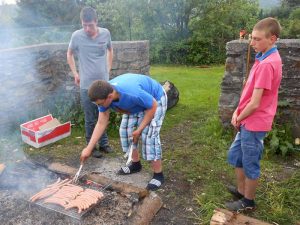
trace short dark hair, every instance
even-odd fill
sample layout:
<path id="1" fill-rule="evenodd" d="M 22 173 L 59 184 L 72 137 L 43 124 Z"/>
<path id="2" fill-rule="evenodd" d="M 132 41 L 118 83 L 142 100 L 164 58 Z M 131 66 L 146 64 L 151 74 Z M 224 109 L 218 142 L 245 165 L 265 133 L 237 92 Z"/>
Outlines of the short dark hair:
<path id="1" fill-rule="evenodd" d="M 253 29 L 254 30 L 265 31 L 267 37 L 274 35 L 275 35 L 278 39 L 281 31 L 281 27 L 280 24 L 277 19 L 270 17 L 267 18 L 263 19 L 256 23 L 256 24 Z"/>
<path id="2" fill-rule="evenodd" d="M 80 19 L 85 22 L 88 22 L 97 21 L 97 13 L 95 9 L 91 7 L 85 7 L 81 10 L 80 15 Z"/>
<path id="3" fill-rule="evenodd" d="M 113 88 L 111 84 L 109 82 L 102 80 L 97 80 L 92 83 L 93 84 L 89 87 L 88 94 L 88 95 L 91 101 L 94 102 L 100 99 L 100 100 L 105 99 L 107 98 L 109 94 L 113 92 Z"/>

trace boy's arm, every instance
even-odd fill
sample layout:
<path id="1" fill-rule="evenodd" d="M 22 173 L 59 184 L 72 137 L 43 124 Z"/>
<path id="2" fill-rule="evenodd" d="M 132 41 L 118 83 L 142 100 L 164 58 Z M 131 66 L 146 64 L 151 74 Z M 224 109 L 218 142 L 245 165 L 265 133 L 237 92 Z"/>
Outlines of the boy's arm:
<path id="1" fill-rule="evenodd" d="M 87 147 L 84 149 L 83 150 L 81 154 L 80 161 L 83 162 L 90 156 L 97 142 L 100 138 L 104 132 L 109 122 L 109 110 L 108 110 L 104 112 L 99 112 L 98 120 L 93 132 L 92 136 L 89 142 Z"/>
<path id="2" fill-rule="evenodd" d="M 251 99 L 250 101 L 244 109 L 237 117 L 236 125 L 238 128 L 242 120 L 246 118 L 250 115 L 259 107 L 263 93 L 264 89 L 260 88 L 255 88 L 251 97 Z"/>
<path id="3" fill-rule="evenodd" d="M 74 54 L 71 48 L 68 48 L 67 53 L 67 61 L 72 72 L 74 76 L 75 84 L 79 86 L 80 80 L 79 74 L 78 73 L 76 67 L 74 56 Z"/>
<path id="4" fill-rule="evenodd" d="M 112 46 L 109 50 L 108 48 L 107 56 L 107 60 L 108 72 L 110 73 L 112 67 L 113 59 L 113 48 Z"/>
<path id="5" fill-rule="evenodd" d="M 141 134 L 143 130 L 151 121 L 154 117 L 157 107 L 157 102 L 154 98 L 153 100 L 153 104 L 151 108 L 146 110 L 145 111 L 144 117 L 141 123 L 137 129 L 132 133 L 133 137 L 133 142 L 136 143 L 138 142 L 138 139 Z"/>

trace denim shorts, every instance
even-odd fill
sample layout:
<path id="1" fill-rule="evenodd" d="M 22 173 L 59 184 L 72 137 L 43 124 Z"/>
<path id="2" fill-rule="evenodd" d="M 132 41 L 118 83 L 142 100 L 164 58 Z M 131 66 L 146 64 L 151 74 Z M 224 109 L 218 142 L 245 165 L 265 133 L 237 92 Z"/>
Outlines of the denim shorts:
<path id="1" fill-rule="evenodd" d="M 239 131 L 236 136 L 234 141 L 231 146 L 228 153 L 228 163 L 235 167 L 242 168 L 244 169 L 245 176 L 250 179 L 258 179 L 260 175 L 260 162 L 263 152 L 264 147 L 263 140 L 267 132 L 262 131 L 256 132 L 258 131 L 251 131 L 247 130 L 244 126 L 241 126 Z"/>

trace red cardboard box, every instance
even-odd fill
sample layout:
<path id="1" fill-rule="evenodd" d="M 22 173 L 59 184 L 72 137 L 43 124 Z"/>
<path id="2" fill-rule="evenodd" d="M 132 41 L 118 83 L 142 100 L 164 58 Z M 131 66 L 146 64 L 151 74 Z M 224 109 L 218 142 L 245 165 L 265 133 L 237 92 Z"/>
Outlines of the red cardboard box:
<path id="1" fill-rule="evenodd" d="M 63 123 L 65 124 L 60 124 L 55 118 L 54 119 L 50 113 L 49 115 L 42 117 L 36 119 L 22 124 L 20 125 L 22 140 L 26 143 L 36 148 L 39 148 L 49 144 L 57 141 L 63 138 L 70 136 L 71 132 L 71 123 L 69 122 Z"/>

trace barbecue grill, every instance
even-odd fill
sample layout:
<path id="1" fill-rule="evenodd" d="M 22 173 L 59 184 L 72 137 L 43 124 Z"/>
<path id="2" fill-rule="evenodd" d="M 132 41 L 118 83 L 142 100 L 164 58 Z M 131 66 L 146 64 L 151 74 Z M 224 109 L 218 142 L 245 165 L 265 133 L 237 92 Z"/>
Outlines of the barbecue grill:
<path id="1" fill-rule="evenodd" d="M 63 207 L 59 205 L 51 203 L 44 203 L 44 199 L 40 199 L 34 202 L 27 200 L 31 203 L 29 204 L 37 205 L 48 210 L 54 211 L 61 214 L 71 217 L 75 219 L 80 220 L 89 212 L 102 203 L 106 202 L 106 196 L 105 191 L 109 186 L 110 188 L 110 184 L 107 185 L 103 187 L 103 186 L 94 182 L 93 181 L 92 185 L 88 185 L 86 181 L 85 184 L 81 185 L 76 185 L 83 188 L 84 189 L 89 188 L 97 191 L 101 191 L 104 195 L 104 197 L 100 199 L 94 204 L 89 207 L 89 208 L 84 210 L 80 213 L 78 213 L 78 209 L 76 208 L 67 209 L 67 210 Z M 97 187 L 102 187 L 100 188 L 95 188 Z"/>

